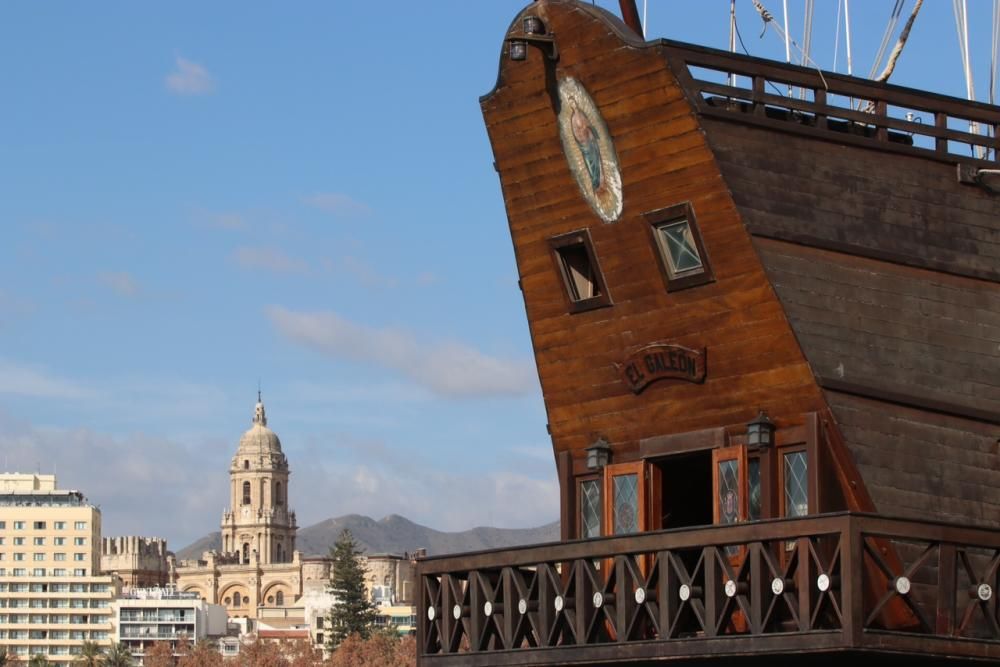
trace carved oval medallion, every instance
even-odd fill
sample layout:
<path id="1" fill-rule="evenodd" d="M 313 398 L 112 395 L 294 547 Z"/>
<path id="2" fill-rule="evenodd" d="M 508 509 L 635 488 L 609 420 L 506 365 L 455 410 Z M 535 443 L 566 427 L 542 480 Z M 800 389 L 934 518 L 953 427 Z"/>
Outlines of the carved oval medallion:
<path id="1" fill-rule="evenodd" d="M 595 104 L 583 86 L 575 78 L 567 77 L 558 82 L 560 107 L 558 121 L 564 153 L 582 194 L 600 218 L 608 224 L 617 221 L 622 212 L 622 185 L 617 156 L 606 124 Z"/>

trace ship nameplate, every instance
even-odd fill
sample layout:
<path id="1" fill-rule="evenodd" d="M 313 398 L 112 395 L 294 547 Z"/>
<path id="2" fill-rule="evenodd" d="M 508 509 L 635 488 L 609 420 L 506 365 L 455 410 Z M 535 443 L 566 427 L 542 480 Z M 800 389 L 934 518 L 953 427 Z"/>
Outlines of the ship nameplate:
<path id="1" fill-rule="evenodd" d="M 698 350 L 670 344 L 652 344 L 639 349 L 628 357 L 618 366 L 624 381 L 634 394 L 640 394 L 650 383 L 667 379 L 679 380 L 699 384 L 704 382 L 706 375 L 706 349 L 702 348 Z"/>

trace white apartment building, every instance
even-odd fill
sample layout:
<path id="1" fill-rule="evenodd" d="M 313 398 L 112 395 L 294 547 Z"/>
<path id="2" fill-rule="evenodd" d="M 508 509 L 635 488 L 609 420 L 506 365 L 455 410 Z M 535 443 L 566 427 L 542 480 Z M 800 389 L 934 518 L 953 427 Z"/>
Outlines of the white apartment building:
<path id="1" fill-rule="evenodd" d="M 168 642 L 175 653 L 178 642 L 183 638 L 193 644 L 207 637 L 215 638 L 227 634 L 227 612 L 224 606 L 205 603 L 197 593 L 182 592 L 173 587 L 159 588 L 134 589 L 124 592 L 112 605 L 115 629 L 113 641 L 124 643 L 140 665 L 146 652 L 157 642 Z"/>
<path id="2" fill-rule="evenodd" d="M 27 660 L 34 655 L 44 655 L 54 667 L 67 667 L 77 656 L 84 641 L 93 641 L 105 648 L 110 646 L 112 635 L 110 602 L 117 596 L 115 581 L 111 576 L 99 576 L 101 511 L 88 503 L 79 491 L 58 490 L 55 475 L 19 474 L 0 474 L 0 643 L 13 658 Z"/>

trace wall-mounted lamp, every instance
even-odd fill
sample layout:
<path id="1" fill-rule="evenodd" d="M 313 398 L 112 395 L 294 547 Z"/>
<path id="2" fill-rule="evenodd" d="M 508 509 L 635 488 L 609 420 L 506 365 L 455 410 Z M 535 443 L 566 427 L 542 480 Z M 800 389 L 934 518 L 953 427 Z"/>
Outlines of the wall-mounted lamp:
<path id="1" fill-rule="evenodd" d="M 774 424 L 767 416 L 765 412 L 761 410 L 756 418 L 747 424 L 747 447 L 752 448 L 766 449 L 774 446 L 774 435 L 776 428 Z"/>
<path id="2" fill-rule="evenodd" d="M 511 61 L 522 61 L 527 59 L 527 45 L 531 43 L 545 51 L 551 60 L 558 60 L 558 50 L 553 36 L 547 34 L 546 28 L 542 20 L 538 16 L 529 15 L 522 18 L 522 34 L 509 36 L 507 40 L 510 44 L 509 54 Z"/>
<path id="3" fill-rule="evenodd" d="M 611 447 L 607 440 L 603 437 L 600 437 L 589 447 L 585 450 L 587 454 L 586 462 L 588 470 L 597 470 L 602 468 L 607 465 L 610 457 Z"/>

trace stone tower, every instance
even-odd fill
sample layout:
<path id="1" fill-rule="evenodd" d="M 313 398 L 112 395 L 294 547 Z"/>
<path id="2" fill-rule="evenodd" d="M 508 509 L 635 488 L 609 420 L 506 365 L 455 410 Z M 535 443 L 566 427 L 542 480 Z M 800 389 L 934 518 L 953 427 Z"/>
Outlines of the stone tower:
<path id="1" fill-rule="evenodd" d="M 263 565 L 291 562 L 295 546 L 296 524 L 295 514 L 288 508 L 288 488 L 289 468 L 278 437 L 268 426 L 264 406 L 259 394 L 250 429 L 243 434 L 230 468 L 231 488 L 230 509 L 224 512 L 221 529 L 224 553 L 236 555 L 243 564 L 258 563 Z"/>

